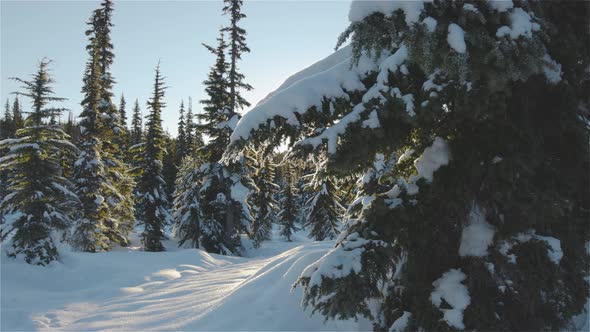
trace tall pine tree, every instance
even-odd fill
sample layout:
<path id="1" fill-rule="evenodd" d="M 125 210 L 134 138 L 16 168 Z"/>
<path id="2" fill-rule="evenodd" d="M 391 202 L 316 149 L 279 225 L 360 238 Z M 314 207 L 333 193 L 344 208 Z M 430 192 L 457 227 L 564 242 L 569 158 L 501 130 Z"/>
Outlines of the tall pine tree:
<path id="1" fill-rule="evenodd" d="M 275 183 L 275 166 L 270 158 L 264 155 L 262 151 L 251 150 L 248 154 L 249 162 L 249 166 L 251 170 L 250 175 L 255 186 L 255 189 L 249 198 L 250 208 L 252 216 L 252 224 L 250 234 L 255 247 L 259 247 L 264 240 L 270 239 L 272 229 L 272 225 L 275 220 L 278 204 L 274 197 L 278 190 L 278 186 Z"/>
<path id="2" fill-rule="evenodd" d="M 192 105 L 192 99 L 190 96 L 189 99 L 188 108 L 186 116 L 186 124 L 185 128 L 186 138 L 187 154 L 194 155 L 197 150 L 201 148 L 204 144 L 203 138 L 198 128 L 197 123 L 195 123 L 195 116 L 193 112 Z"/>
<path id="3" fill-rule="evenodd" d="M 122 155 L 119 138 L 126 133 L 121 124 L 118 110 L 112 101 L 113 96 L 112 87 L 115 82 L 110 72 L 110 68 L 114 59 L 113 46 L 110 35 L 111 29 L 113 25 L 111 21 L 113 10 L 112 0 L 102 0 L 96 32 L 95 32 L 99 56 L 99 65 L 101 74 L 99 88 L 101 98 L 98 107 L 102 120 L 100 137 L 103 143 L 103 153 L 102 157 L 106 166 L 105 171 L 114 189 L 113 195 L 106 199 L 113 216 L 116 216 L 112 225 L 112 230 L 124 236 L 118 239 L 120 244 L 127 245 L 127 234 L 133 229 L 134 217 L 134 204 L 132 192 L 134 187 L 133 179 L 128 175 L 129 167 L 122 160 Z"/>
<path id="4" fill-rule="evenodd" d="M 295 187 L 294 180 L 296 179 L 293 168 L 290 162 L 287 161 L 285 165 L 283 165 L 282 180 L 283 182 L 281 187 L 279 204 L 280 210 L 277 216 L 280 227 L 280 235 L 290 242 L 292 238 L 293 233 L 298 230 L 294 223 L 298 220 L 299 210 L 297 199 L 297 188 Z"/>
<path id="5" fill-rule="evenodd" d="M 200 150 L 205 162 L 199 169 L 200 179 L 199 206 L 201 210 L 201 245 L 206 251 L 226 254 L 239 253 L 241 245 L 240 233 L 249 230 L 251 219 L 247 200 L 251 183 L 241 161 L 225 164 L 221 163 L 220 159 L 227 144 L 232 130 L 239 118 L 238 114 L 231 111 L 229 107 L 229 98 L 227 76 L 228 65 L 225 60 L 225 51 L 227 47 L 224 40 L 222 31 L 216 48 L 204 45 L 216 58 L 215 64 L 211 69 L 207 79 L 204 83 L 208 98 L 200 102 L 204 105 L 203 112 L 198 114 L 199 121 L 198 132 L 209 137 L 208 144 Z"/>
<path id="6" fill-rule="evenodd" d="M 2 138 L 14 137 L 16 131 L 15 128 L 15 123 L 12 112 L 10 106 L 9 100 L 7 97 L 3 118 L 1 124 L 0 130 L 1 130 L 0 134 L 0 138 L 4 139 Z"/>
<path id="7" fill-rule="evenodd" d="M 162 127 L 161 111 L 165 106 L 163 100 L 165 89 L 163 78 L 160 73 L 159 63 L 155 70 L 155 78 L 153 95 L 148 104 L 150 111 L 147 117 L 147 129 L 145 142 L 137 146 L 136 161 L 137 165 L 135 171 L 140 173 L 137 189 L 137 210 L 138 222 L 144 226 L 144 230 L 142 234 L 142 243 L 146 251 L 161 251 L 165 250 L 161 241 L 165 238 L 164 227 L 170 219 L 165 191 L 165 182 L 162 176 L 162 162 L 165 151 L 163 147 L 164 133 Z"/>
<path id="8" fill-rule="evenodd" d="M 48 70 L 49 61 L 41 60 L 37 73 L 29 81 L 18 78 L 14 79 L 23 84 L 23 91 L 18 93 L 31 99 L 32 108 L 25 122 L 25 127 L 18 130 L 16 138 L 0 141 L 0 149 L 7 148 L 9 153 L 0 160 L 0 170 L 9 171 L 9 186 L 10 193 L 1 203 L 0 210 L 19 211 L 20 216 L 9 225 L 3 225 L 2 234 L 3 240 L 10 236 L 7 246 L 8 255 L 14 257 L 23 257 L 28 264 L 46 265 L 59 258 L 56 242 L 62 240 L 53 235 L 54 230 L 64 232 L 71 224 L 71 214 L 75 209 L 78 199 L 72 191 L 73 186 L 62 174 L 60 155 L 73 157 L 77 152 L 76 147 L 68 141 L 68 136 L 58 126 L 50 124 L 50 119 L 60 114 L 63 109 L 50 107 L 49 103 L 64 100 L 64 98 L 55 97 L 51 84 L 54 82 Z"/>
<path id="9" fill-rule="evenodd" d="M 309 230 L 309 236 L 318 242 L 327 239 L 333 239 L 340 233 L 340 229 L 342 225 L 342 219 L 345 209 L 341 204 L 337 188 L 332 177 L 327 175 L 324 169 L 324 163 L 318 164 L 316 172 L 305 176 L 307 180 L 306 186 L 308 191 L 314 194 L 305 202 L 305 228 Z"/>
<path id="10" fill-rule="evenodd" d="M 143 136 L 142 113 L 139 104 L 138 100 L 136 98 L 134 105 L 132 118 L 131 122 L 130 137 L 130 144 L 133 145 L 139 144 L 142 142 Z"/>
<path id="11" fill-rule="evenodd" d="M 113 58 L 109 37 L 103 35 L 110 30 L 111 1 L 105 1 L 99 9 L 93 11 L 86 34 L 90 40 L 87 46 L 89 57 L 84 76 L 82 92 L 85 94 L 82 103 L 83 110 L 80 116 L 80 135 L 79 144 L 81 153 L 75 164 L 73 173 L 76 185 L 76 191 L 82 203 L 82 215 L 78 222 L 74 236 L 75 245 L 82 250 L 93 252 L 112 249 L 113 244 L 128 245 L 127 236 L 134 224 L 131 191 L 133 183 L 126 173 L 126 167 L 117 157 L 121 152 L 114 140 L 118 140 L 122 132 L 117 111 L 110 101 L 112 95 L 110 91 L 113 83 L 108 70 Z"/>
<path id="12" fill-rule="evenodd" d="M 127 129 L 127 124 L 126 105 L 126 101 L 123 94 L 122 94 L 120 99 L 119 108 L 119 112 L 120 122 L 121 126 L 125 129 Z"/>
<path id="13" fill-rule="evenodd" d="M 179 112 L 178 132 L 177 137 L 176 144 L 178 160 L 178 166 L 183 158 L 188 155 L 187 142 L 187 122 L 185 119 L 185 114 L 184 103 L 185 102 L 181 101 Z M 192 138 L 192 129 L 188 128 L 188 131 Z"/>
<path id="14" fill-rule="evenodd" d="M 15 131 L 23 127 L 24 125 L 24 121 L 21 108 L 20 102 L 17 95 L 14 100 L 12 110 L 12 118 L 14 122 L 14 129 Z"/>
<path id="15" fill-rule="evenodd" d="M 241 60 L 242 54 L 250 52 L 250 50 L 246 44 L 246 31 L 238 25 L 242 19 L 247 17 L 241 12 L 242 0 L 224 0 L 224 4 L 223 12 L 230 16 L 230 25 L 222 30 L 227 33 L 229 40 L 229 56 L 230 56 L 227 80 L 228 80 L 229 96 L 229 111 L 235 113 L 243 108 L 251 105 L 241 96 L 240 90 L 244 90 L 248 91 L 252 90 L 252 86 L 244 82 L 245 76 L 239 72 L 238 61 Z"/>
<path id="16" fill-rule="evenodd" d="M 175 225 L 174 228 L 174 235 L 179 241 L 179 246 L 185 245 L 192 248 L 200 248 L 201 229 L 200 220 L 201 219 L 200 212 L 199 198 L 200 186 L 198 186 L 200 179 L 199 164 L 198 159 L 192 156 L 187 156 L 182 161 L 177 177 L 174 198 L 174 210 L 173 217 Z"/>
<path id="17" fill-rule="evenodd" d="M 122 93 L 120 100 L 118 112 L 119 112 L 119 121 L 120 127 L 119 131 L 117 135 L 117 142 L 119 146 L 119 159 L 124 160 L 128 150 L 129 146 L 129 132 L 127 126 L 126 101 Z"/>

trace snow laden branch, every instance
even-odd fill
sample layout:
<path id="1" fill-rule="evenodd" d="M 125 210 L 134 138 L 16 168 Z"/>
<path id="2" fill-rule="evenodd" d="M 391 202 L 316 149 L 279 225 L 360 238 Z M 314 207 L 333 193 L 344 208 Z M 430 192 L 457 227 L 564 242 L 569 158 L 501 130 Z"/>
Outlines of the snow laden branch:
<path id="1" fill-rule="evenodd" d="M 494 83 L 506 85 L 513 81 L 523 81 L 534 74 L 543 74 L 551 84 L 561 80 L 561 67 L 548 53 L 542 42 L 541 23 L 523 8 L 499 5 L 491 1 L 487 10 L 500 10 L 511 24 L 507 26 L 487 21 L 473 4 L 467 4 L 459 9 L 465 16 L 466 23 L 460 20 L 443 24 L 425 13 L 435 5 L 420 1 L 408 2 L 386 1 L 354 1 L 349 16 L 352 30 L 358 30 L 350 45 L 342 48 L 323 60 L 292 76 L 242 117 L 232 133 L 226 159 L 235 158 L 246 141 L 270 141 L 279 145 L 282 138 L 290 138 L 291 145 L 309 152 L 325 146 L 329 154 L 334 155 L 341 145 L 352 139 L 351 132 L 383 131 L 383 119 L 394 117 L 398 123 L 416 123 L 416 114 L 426 112 L 433 113 L 432 108 L 444 106 L 436 103 L 444 91 L 462 89 L 469 92 L 486 83 L 474 64 L 481 60 L 470 55 L 479 53 L 480 46 L 473 43 L 477 35 L 490 30 L 498 30 L 491 53 L 495 58 L 490 64 L 512 79 Z M 537 58 L 524 60 L 511 56 L 523 48 L 533 48 Z M 385 39 L 363 44 L 360 34 L 383 35 Z M 393 34 L 378 27 L 379 23 L 394 25 Z M 443 44 L 444 57 L 435 56 L 433 48 Z M 419 84 L 407 84 L 411 80 Z M 439 82 L 433 84 L 435 76 Z"/>

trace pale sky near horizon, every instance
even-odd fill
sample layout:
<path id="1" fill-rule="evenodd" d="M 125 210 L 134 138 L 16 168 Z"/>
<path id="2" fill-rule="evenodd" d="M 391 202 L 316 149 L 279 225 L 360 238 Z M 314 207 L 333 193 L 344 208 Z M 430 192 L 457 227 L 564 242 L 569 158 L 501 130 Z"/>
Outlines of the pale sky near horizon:
<path id="1" fill-rule="evenodd" d="M 167 106 L 163 112 L 164 128 L 172 134 L 176 133 L 178 110 L 181 99 L 186 103 L 190 95 L 193 100 L 193 110 L 199 112 L 201 107 L 197 102 L 205 96 L 202 83 L 215 59 L 200 43 L 214 44 L 220 27 L 228 23 L 229 18 L 221 15 L 222 1 L 200 1 L 194 0 L 174 1 L 128 0 L 115 2 L 112 36 L 115 56 L 112 73 L 117 82 L 114 88 L 116 104 L 122 92 L 126 96 L 128 116 L 136 97 L 145 116 L 147 99 L 151 96 L 155 67 L 159 59 L 167 88 L 165 99 Z M 7 98 L 14 99 L 10 93 L 18 89 L 18 83 L 7 78 L 16 77 L 28 79 L 35 71 L 37 62 L 44 57 L 54 60 L 51 66 L 56 83 L 54 87 L 58 96 L 68 98 L 61 106 L 71 109 L 75 116 L 80 112 L 82 75 L 87 58 L 85 28 L 92 10 L 98 7 L 99 0 L 55 1 L 12 1 L 0 0 L 0 86 L 2 110 Z M 350 0 L 295 1 L 291 0 L 257 1 L 245 0 L 243 10 L 247 17 L 241 24 L 247 31 L 247 43 L 252 51 L 244 56 L 239 67 L 255 90 L 243 94 L 253 105 L 280 85 L 287 77 L 332 53 L 338 36 L 347 26 Z"/>

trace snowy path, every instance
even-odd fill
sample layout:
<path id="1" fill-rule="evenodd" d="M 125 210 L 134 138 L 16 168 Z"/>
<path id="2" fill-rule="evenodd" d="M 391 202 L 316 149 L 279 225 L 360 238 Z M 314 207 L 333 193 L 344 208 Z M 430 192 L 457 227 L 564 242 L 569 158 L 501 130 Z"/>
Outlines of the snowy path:
<path id="1" fill-rule="evenodd" d="M 211 255 L 199 250 L 183 249 L 161 253 L 149 253 L 131 250 L 97 254 L 68 253 L 63 263 L 49 268 L 34 267 L 6 259 L 2 260 L 2 330 L 254 330 L 357 330 L 357 324 L 349 321 L 323 322 L 323 317 L 300 310 L 301 290 L 291 291 L 291 286 L 304 267 L 321 257 L 331 246 L 330 242 L 308 242 L 301 238 L 301 242 L 286 243 L 279 240 L 267 242 L 262 248 L 251 251 L 252 258 Z"/>

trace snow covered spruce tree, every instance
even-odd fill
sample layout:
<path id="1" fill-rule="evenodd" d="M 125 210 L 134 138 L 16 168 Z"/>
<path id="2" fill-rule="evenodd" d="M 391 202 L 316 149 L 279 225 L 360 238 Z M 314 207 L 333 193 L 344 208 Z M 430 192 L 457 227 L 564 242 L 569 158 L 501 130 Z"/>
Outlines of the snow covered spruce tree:
<path id="1" fill-rule="evenodd" d="M 176 150 L 178 161 L 181 161 L 184 157 L 188 155 L 187 150 L 187 137 L 185 115 L 184 103 L 185 102 L 181 101 L 179 112 L 178 131 L 176 141 Z"/>
<path id="2" fill-rule="evenodd" d="M 364 193 L 349 210 L 347 223 L 334 248 L 303 272 L 297 284 L 304 288 L 304 303 L 328 318 L 365 318 L 378 330 L 556 330 L 567 327 L 570 318 L 582 310 L 589 289 L 583 278 L 587 274 L 588 258 L 583 247 L 590 238 L 587 225 L 590 198 L 587 188 L 589 177 L 588 129 L 582 121 L 587 102 L 589 53 L 588 2 L 441 1 L 437 2 L 353 1 L 349 16 L 351 24 L 340 38 L 339 45 L 350 38 L 351 44 L 297 75 L 296 84 L 291 80 L 243 117 L 232 135 L 232 151 L 239 151 L 247 138 L 249 144 L 289 136 L 296 150 L 303 153 L 326 149 L 329 157 L 327 169 L 340 175 L 360 171 L 366 172 L 356 191 Z M 378 173 L 372 164 L 377 157 L 390 156 L 395 166 Z M 317 122 L 326 112 L 338 120 L 329 125 Z"/>
<path id="3" fill-rule="evenodd" d="M 147 126 L 145 142 L 134 147 L 136 155 L 134 173 L 139 174 L 139 180 L 137 186 L 137 213 L 138 223 L 144 225 L 144 230 L 142 234 L 142 242 L 146 251 L 161 251 L 166 250 L 160 240 L 165 239 L 164 226 L 169 222 L 170 218 L 165 190 L 165 182 L 162 176 L 162 161 L 165 151 L 163 147 L 164 134 L 161 123 L 161 112 L 165 105 L 163 101 L 165 88 L 163 78 L 160 73 L 159 63 L 155 70 L 155 78 L 153 95 L 148 104 L 150 111 L 147 117 Z"/>
<path id="4" fill-rule="evenodd" d="M 249 197 L 252 217 L 252 224 L 250 228 L 250 236 L 252 239 L 255 247 L 259 247 L 264 240 L 270 239 L 273 224 L 278 206 L 278 202 L 275 200 L 274 196 L 278 190 L 278 186 L 274 183 L 275 170 L 275 166 L 269 156 L 265 156 L 262 151 L 250 150 L 248 154 L 249 161 L 247 163 L 251 170 L 250 175 L 255 186 L 255 189 Z"/>
<path id="5" fill-rule="evenodd" d="M 290 242 L 294 232 L 298 230 L 294 223 L 298 220 L 299 212 L 299 208 L 297 200 L 297 189 L 294 184 L 295 176 L 293 166 L 288 161 L 283 167 L 282 177 L 283 183 L 281 187 L 282 188 L 279 194 L 280 198 L 279 204 L 280 210 L 277 215 L 280 228 L 280 235 Z"/>
<path id="6" fill-rule="evenodd" d="M 106 165 L 105 172 L 115 191 L 115 195 L 108 197 L 107 202 L 112 212 L 112 216 L 116 216 L 113 228 L 125 238 L 119 238 L 119 244 L 127 245 L 128 241 L 127 237 L 134 225 L 134 202 L 132 192 L 135 185 L 133 179 L 128 175 L 129 166 L 121 160 L 122 153 L 117 139 L 126 132 L 121 123 L 118 110 L 112 101 L 113 96 L 112 87 L 115 82 L 110 72 L 110 68 L 114 59 L 113 46 L 110 35 L 112 25 L 111 18 L 113 11 L 113 5 L 112 0 L 103 0 L 99 9 L 99 20 L 95 34 L 97 42 L 99 57 L 99 64 L 101 73 L 100 80 L 100 103 L 98 108 L 102 117 L 101 125 L 103 129 L 99 136 L 103 144 L 103 159 Z"/>
<path id="7" fill-rule="evenodd" d="M 335 180 L 324 172 L 325 162 L 321 162 L 317 166 L 316 172 L 305 176 L 306 180 L 306 190 L 313 194 L 306 202 L 304 207 L 305 211 L 304 227 L 309 230 L 309 236 L 318 242 L 327 239 L 334 239 L 340 232 L 342 225 L 342 219 L 345 209 L 341 204 L 338 195 L 338 189 L 335 184 Z"/>
<path id="8" fill-rule="evenodd" d="M 81 215 L 77 223 L 73 238 L 74 245 L 81 250 L 93 252 L 110 250 L 114 244 L 128 245 L 127 236 L 133 226 L 133 207 L 129 205 L 132 182 L 126 174 L 126 166 L 116 157 L 121 152 L 112 142 L 121 132 L 118 113 L 110 101 L 112 95 L 109 91 L 112 85 L 112 80 L 106 71 L 112 60 L 110 41 L 103 35 L 109 24 L 106 16 L 110 14 L 107 0 L 101 8 L 94 11 L 88 23 L 89 27 L 86 33 L 89 39 L 87 49 L 89 56 L 85 71 L 82 90 L 84 97 L 81 104 L 83 108 L 79 121 L 80 128 L 79 147 L 81 152 L 74 166 L 73 175 L 77 193 L 82 203 Z M 107 43 L 106 47 L 100 43 Z"/>
<path id="9" fill-rule="evenodd" d="M 46 265 L 59 258 L 56 241 L 61 241 L 59 231 L 64 235 L 66 228 L 71 225 L 71 214 L 77 208 L 78 197 L 72 192 L 73 186 L 62 174 L 60 156 L 73 159 L 78 152 L 76 147 L 69 142 L 68 137 L 58 126 L 49 123 L 51 118 L 59 115 L 64 109 L 49 107 L 49 103 L 64 100 L 64 98 L 55 97 L 51 84 L 54 82 L 48 70 L 49 61 L 44 59 L 40 62 L 38 70 L 29 81 L 18 78 L 14 79 L 23 84 L 23 91 L 18 94 L 30 98 L 32 106 L 23 128 L 18 130 L 15 138 L 0 141 L 0 149 L 8 149 L 7 154 L 0 159 L 0 170 L 8 172 L 8 188 L 10 192 L 0 204 L 0 210 L 20 212 L 20 216 L 10 223 L 2 225 L 2 240 L 8 239 L 6 246 L 7 254 L 12 257 L 22 257 L 28 264 Z"/>
<path id="10" fill-rule="evenodd" d="M 204 144 L 203 138 L 194 121 L 195 120 L 195 116 L 192 109 L 192 99 L 193 98 L 189 97 L 188 107 L 186 115 L 185 133 L 186 137 L 186 155 L 194 155 L 198 149 L 202 147 Z"/>
<path id="11" fill-rule="evenodd" d="M 127 129 L 126 101 L 123 94 L 121 96 L 118 110 L 119 114 L 120 131 L 117 136 L 117 141 L 119 148 L 119 152 L 120 154 L 119 159 L 124 160 L 127 151 L 129 147 L 129 133 Z"/>
<path id="12" fill-rule="evenodd" d="M 199 164 L 198 159 L 192 156 L 187 156 L 182 161 L 177 177 L 174 195 L 174 211 L 173 215 L 174 225 L 174 235 L 179 241 L 179 246 L 187 245 L 192 248 L 200 248 L 199 240 L 201 235 L 200 228 L 200 209 L 199 202 L 200 188 L 198 184 L 200 180 Z"/>
<path id="13" fill-rule="evenodd" d="M 8 98 L 7 98 L 3 117 L 0 123 L 1 124 L 0 131 L 0 138 L 2 139 L 12 137 L 14 137 L 16 131 L 14 127 L 14 122 L 10 105 Z"/>
<path id="14" fill-rule="evenodd" d="M 201 247 L 209 252 L 228 254 L 235 254 L 239 252 L 241 246 L 240 233 L 248 230 L 251 220 L 249 208 L 247 200 L 251 185 L 251 181 L 243 164 L 243 157 L 239 160 L 226 164 L 219 162 L 229 141 L 229 137 L 240 116 L 235 110 L 230 107 L 230 95 L 227 77 L 228 64 L 225 60 L 226 45 L 222 31 L 216 48 L 203 44 L 216 58 L 216 62 L 211 68 L 208 78 L 204 82 L 207 99 L 200 101 L 204 105 L 203 112 L 198 114 L 199 123 L 196 127 L 198 132 L 210 137 L 208 143 L 198 151 L 204 162 L 199 168 L 200 179 L 198 183 L 200 187 L 198 202 L 200 207 L 201 219 Z"/>
<path id="15" fill-rule="evenodd" d="M 130 136 L 130 145 L 136 145 L 141 143 L 143 138 L 142 114 L 137 98 L 135 101 L 131 123 Z"/>

